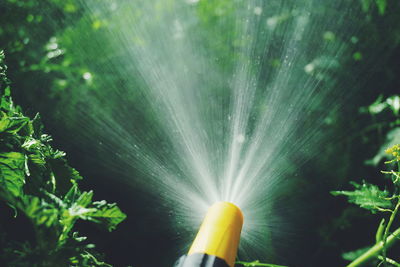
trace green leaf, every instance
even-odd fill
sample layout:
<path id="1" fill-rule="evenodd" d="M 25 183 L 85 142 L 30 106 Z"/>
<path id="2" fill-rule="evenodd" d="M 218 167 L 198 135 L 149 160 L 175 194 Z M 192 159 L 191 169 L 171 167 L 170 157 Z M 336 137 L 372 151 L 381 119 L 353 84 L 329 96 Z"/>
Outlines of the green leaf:
<path id="1" fill-rule="evenodd" d="M 351 184 L 355 187 L 355 191 L 332 191 L 331 194 L 335 196 L 343 195 L 348 197 L 348 202 L 353 203 L 361 207 L 371 211 L 373 213 L 382 209 L 387 209 L 392 207 L 393 205 L 389 197 L 389 192 L 385 190 L 383 191 L 378 188 L 378 186 L 366 183 L 364 183 L 361 185 L 354 182 Z"/>
<path id="2" fill-rule="evenodd" d="M 2 92 L 2 88 L 0 87 L 0 94 L 1 93 L 2 93 L 0 101 L 0 109 L 7 112 L 13 109 L 13 103 L 10 96 L 10 88 L 8 85 L 4 90 L 4 92 Z M 2 81 L 0 80 L 0 86 L 3 85 L 1 83 Z M 1 69 L 1 65 L 0 67 Z"/>
<path id="3" fill-rule="evenodd" d="M 0 185 L 4 191 L 11 193 L 13 196 L 17 197 L 23 194 L 23 190 L 22 189 L 25 182 L 25 162 L 26 158 L 25 158 L 24 154 L 17 152 L 4 152 L 0 154 Z"/>
<path id="4" fill-rule="evenodd" d="M 40 151 L 42 146 L 43 146 L 41 142 L 40 141 L 36 139 L 31 137 L 27 137 L 22 145 L 22 149 L 23 148 L 29 152 L 33 153 L 38 152 Z"/>
<path id="5" fill-rule="evenodd" d="M 63 199 L 65 203 L 74 203 L 79 197 L 81 193 L 80 192 L 76 183 L 74 182 L 73 181 L 73 185 L 70 189 L 65 195 Z"/>
<path id="6" fill-rule="evenodd" d="M 380 240 L 381 242 L 384 234 L 386 223 L 384 218 L 382 218 L 378 227 L 375 238 L 376 243 L 380 242 Z"/>
<path id="7" fill-rule="evenodd" d="M 39 198 L 34 196 L 26 196 L 23 201 L 24 205 L 24 211 L 27 217 L 28 217 L 37 225 L 45 225 L 47 228 L 55 224 L 58 224 L 59 212 L 58 207 Z"/>
<path id="8" fill-rule="evenodd" d="M 22 116 L 11 117 L 9 116 L 5 113 L 1 111 L 0 112 L 0 133 L 4 132 L 8 132 L 9 133 L 14 134 L 18 132 L 29 122 L 29 118 Z"/>
<path id="9" fill-rule="evenodd" d="M 82 193 L 74 204 L 77 205 L 84 207 L 86 207 L 92 202 L 93 192 L 94 191 L 90 191 L 88 192 L 84 192 Z"/>
<path id="10" fill-rule="evenodd" d="M 43 135 L 43 125 L 41 121 L 41 118 L 39 113 L 37 113 L 34 118 L 31 122 L 33 132 L 32 135 L 36 138 L 38 138 Z"/>
<path id="11" fill-rule="evenodd" d="M 114 204 L 109 204 L 105 201 L 97 201 L 92 203 L 93 192 L 92 191 L 80 193 L 75 181 L 74 184 L 64 197 L 64 202 L 69 204 L 68 211 L 64 215 L 65 224 L 70 223 L 66 221 L 76 218 L 93 221 L 97 223 L 104 224 L 107 228 L 110 231 L 114 230 L 116 226 L 124 220 L 127 216 Z"/>
<path id="12" fill-rule="evenodd" d="M 378 114 L 384 110 L 387 106 L 386 100 L 385 102 L 383 99 L 383 95 L 379 95 L 377 99 L 370 105 L 365 108 L 361 108 L 362 111 L 367 111 L 371 114 L 373 115 Z"/>
<path id="13" fill-rule="evenodd" d="M 89 220 L 89 213 L 95 211 L 95 209 L 87 206 L 91 204 L 93 195 L 92 191 L 80 193 L 75 183 L 71 189 L 64 197 L 63 205 L 65 208 L 62 212 L 60 222 L 63 226 L 63 232 L 59 240 L 64 240 L 68 234 L 71 230 L 77 219 Z"/>
<path id="14" fill-rule="evenodd" d="M 89 214 L 91 220 L 96 222 L 105 224 L 108 230 L 111 231 L 115 229 L 118 224 L 125 220 L 126 216 L 118 207 L 115 203 L 109 204 L 105 202 L 104 200 L 102 201 L 93 202 L 93 205 L 96 209 L 97 210 Z"/>

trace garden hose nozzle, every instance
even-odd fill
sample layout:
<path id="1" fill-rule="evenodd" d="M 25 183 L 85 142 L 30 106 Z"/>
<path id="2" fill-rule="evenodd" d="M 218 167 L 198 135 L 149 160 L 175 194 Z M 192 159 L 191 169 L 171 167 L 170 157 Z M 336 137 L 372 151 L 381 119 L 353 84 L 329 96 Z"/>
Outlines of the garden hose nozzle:
<path id="1" fill-rule="evenodd" d="M 210 207 L 197 235 L 187 255 L 180 258 L 175 265 L 175 267 L 233 267 L 234 265 L 240 238 L 240 235 L 243 223 L 243 216 L 241 210 L 236 206 L 229 202 L 217 202 Z"/>

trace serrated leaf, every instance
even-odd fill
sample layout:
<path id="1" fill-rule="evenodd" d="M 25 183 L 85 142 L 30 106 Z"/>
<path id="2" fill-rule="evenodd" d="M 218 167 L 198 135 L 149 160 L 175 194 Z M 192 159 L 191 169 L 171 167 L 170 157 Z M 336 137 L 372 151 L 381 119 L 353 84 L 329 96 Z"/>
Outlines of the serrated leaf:
<path id="1" fill-rule="evenodd" d="M 80 192 L 78 188 L 76 183 L 74 183 L 72 187 L 70 189 L 65 195 L 63 199 L 65 203 L 69 203 L 70 204 L 75 202 L 79 197 L 81 193 Z"/>
<path id="2" fill-rule="evenodd" d="M 364 183 L 362 185 L 355 183 L 351 183 L 355 187 L 355 191 L 332 191 L 331 194 L 335 196 L 343 195 L 348 197 L 348 202 L 353 203 L 361 207 L 371 211 L 373 213 L 381 209 L 387 209 L 392 207 L 393 205 L 389 197 L 389 192 L 385 190 L 381 190 L 375 185 Z"/>
<path id="3" fill-rule="evenodd" d="M 42 143 L 38 140 L 34 138 L 30 137 L 27 137 L 22 145 L 22 147 L 28 151 L 29 152 L 38 152 L 36 151 L 41 149 L 40 148 L 42 145 Z"/>
<path id="4" fill-rule="evenodd" d="M 25 182 L 25 158 L 24 154 L 17 152 L 4 152 L 0 154 L 0 185 L 3 190 L 11 194 L 16 197 L 20 196 L 23 192 L 22 189 Z"/>
<path id="5" fill-rule="evenodd" d="M 74 185 L 68 192 L 64 197 L 64 202 L 69 203 L 70 207 L 68 209 L 66 214 L 64 212 L 65 224 L 71 223 L 78 218 L 86 220 L 90 220 L 97 223 L 101 223 L 105 225 L 110 232 L 120 223 L 127 217 L 115 204 L 109 204 L 105 201 L 97 201 L 92 203 L 93 192 L 92 191 L 80 193 L 79 189 L 77 187 L 75 183 Z"/>
<path id="6" fill-rule="evenodd" d="M 87 208 L 78 204 L 74 203 L 68 210 L 68 214 L 65 214 L 65 216 L 72 217 L 72 218 L 77 217 L 76 219 L 79 218 L 87 220 L 90 215 L 90 213 L 94 212 L 97 210 L 94 208 Z"/>
<path id="7" fill-rule="evenodd" d="M 59 208 L 37 197 L 33 196 L 26 196 L 23 201 L 24 205 L 24 211 L 27 217 L 34 221 L 36 225 L 44 225 L 48 227 L 58 223 L 59 213 Z"/>
<path id="8" fill-rule="evenodd" d="M 94 191 L 90 191 L 88 192 L 83 192 L 79 197 L 74 204 L 84 207 L 86 207 L 92 202 L 93 192 Z"/>
<path id="9" fill-rule="evenodd" d="M 0 118 L 1 116 L 0 123 L 0 133 L 6 132 L 9 133 L 14 134 L 18 132 L 29 122 L 29 118 L 21 116 L 10 117 L 5 113 L 1 111 L 0 112 Z"/>
<path id="10" fill-rule="evenodd" d="M 98 202 L 93 202 L 93 205 L 96 209 L 97 210 L 89 214 L 90 218 L 91 216 L 91 220 L 100 223 L 104 223 L 109 231 L 111 231 L 115 229 L 118 224 L 125 220 L 126 216 L 119 208 L 115 203 L 109 204 L 105 202 L 107 201 L 96 201 Z"/>
<path id="11" fill-rule="evenodd" d="M 91 192 L 86 192 L 80 193 L 78 189 L 76 184 L 74 184 L 70 191 L 64 196 L 65 205 L 68 205 L 68 207 L 62 211 L 60 222 L 63 227 L 62 232 L 59 239 L 61 245 L 63 244 L 67 238 L 75 223 L 79 219 L 90 220 L 90 213 L 96 211 L 96 209 L 92 207 L 86 207 L 91 204 L 93 193 Z"/>

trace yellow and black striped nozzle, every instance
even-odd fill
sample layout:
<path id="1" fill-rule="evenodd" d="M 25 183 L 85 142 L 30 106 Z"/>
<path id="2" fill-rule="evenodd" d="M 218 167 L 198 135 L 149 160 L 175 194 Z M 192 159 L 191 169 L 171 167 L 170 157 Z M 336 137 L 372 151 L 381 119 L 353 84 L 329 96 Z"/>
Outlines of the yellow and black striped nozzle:
<path id="1" fill-rule="evenodd" d="M 243 221 L 243 215 L 239 208 L 230 202 L 217 202 L 210 207 L 197 235 L 187 255 L 183 256 L 175 265 L 175 267 L 233 267 L 237 253 Z"/>

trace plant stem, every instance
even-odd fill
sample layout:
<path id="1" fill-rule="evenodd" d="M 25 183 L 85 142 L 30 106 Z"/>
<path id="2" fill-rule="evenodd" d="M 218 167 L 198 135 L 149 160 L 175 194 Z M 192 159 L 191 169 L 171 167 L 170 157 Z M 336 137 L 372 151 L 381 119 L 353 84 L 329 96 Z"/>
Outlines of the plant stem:
<path id="1" fill-rule="evenodd" d="M 400 199 L 398 199 L 397 202 L 397 204 L 389 219 L 389 221 L 385 229 L 383 239 L 383 261 L 385 267 L 386 265 L 386 249 L 387 238 L 389 234 L 390 228 L 395 218 L 400 207 Z"/>
<path id="2" fill-rule="evenodd" d="M 400 264 L 398 263 L 394 260 L 390 258 L 386 258 L 386 261 L 391 264 L 397 267 L 400 267 Z M 378 259 L 383 260 L 383 257 L 382 256 L 378 256 Z"/>
<path id="3" fill-rule="evenodd" d="M 363 263 L 369 260 L 373 257 L 383 249 L 390 246 L 399 238 L 400 234 L 400 227 L 397 229 L 391 234 L 387 237 L 386 242 L 382 241 L 381 241 L 373 246 L 367 251 L 352 262 L 348 265 L 346 266 L 349 267 L 354 267 L 359 266 Z"/>

